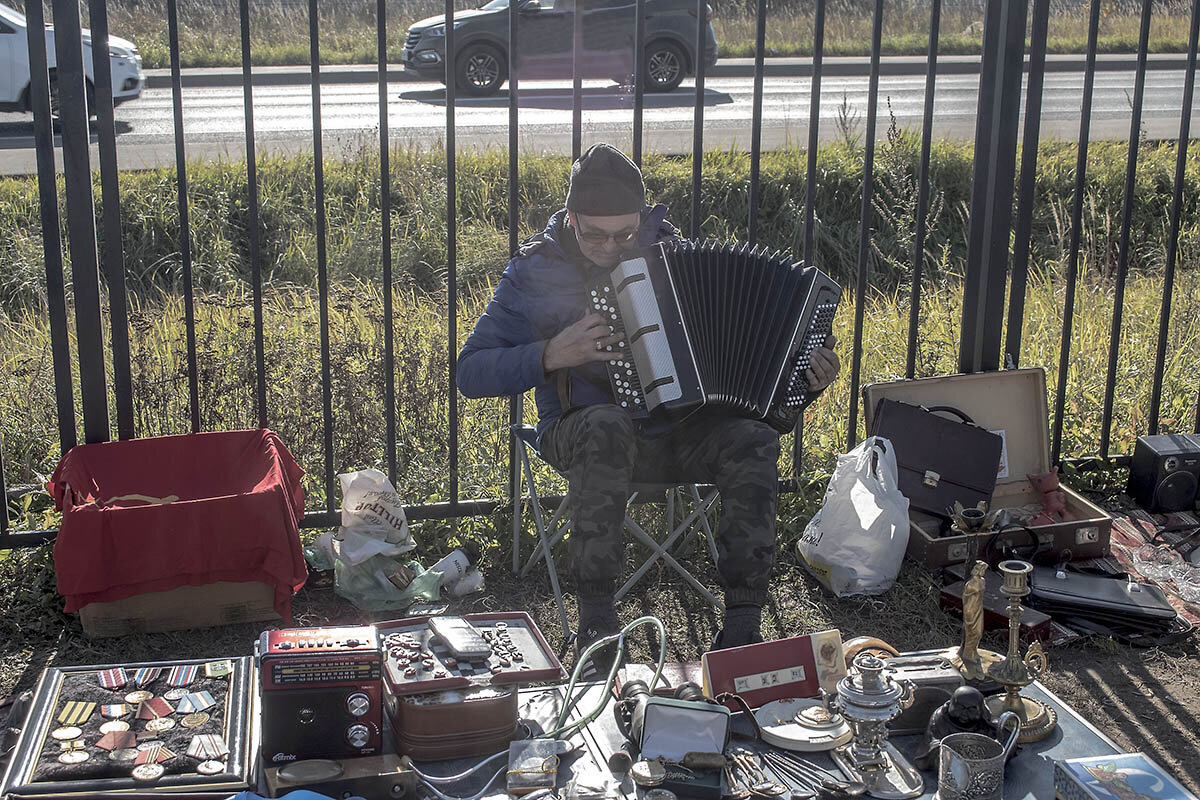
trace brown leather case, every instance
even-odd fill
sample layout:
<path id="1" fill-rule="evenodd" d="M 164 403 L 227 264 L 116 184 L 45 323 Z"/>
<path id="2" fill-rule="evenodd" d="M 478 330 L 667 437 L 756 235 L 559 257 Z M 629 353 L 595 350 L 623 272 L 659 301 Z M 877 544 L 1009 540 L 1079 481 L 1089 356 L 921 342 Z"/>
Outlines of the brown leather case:
<path id="1" fill-rule="evenodd" d="M 399 697 L 387 692 L 386 706 L 397 751 L 417 761 L 441 760 L 491 754 L 506 748 L 515 735 L 517 719 L 517 690 L 516 686 L 509 688 L 481 687 Z"/>

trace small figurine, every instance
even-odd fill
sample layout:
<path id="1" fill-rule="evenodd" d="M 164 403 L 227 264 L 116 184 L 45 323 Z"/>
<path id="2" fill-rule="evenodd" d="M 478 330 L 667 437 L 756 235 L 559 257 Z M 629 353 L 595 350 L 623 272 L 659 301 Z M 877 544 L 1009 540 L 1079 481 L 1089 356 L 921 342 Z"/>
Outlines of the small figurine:
<path id="1" fill-rule="evenodd" d="M 965 585 L 963 592 L 963 645 L 959 653 L 963 666 L 963 672 L 968 679 L 980 680 L 984 677 L 978 646 L 983 632 L 983 597 L 987 564 L 982 561 L 976 561 L 972 567 L 971 574 Z"/>
<path id="2" fill-rule="evenodd" d="M 996 738 L 1002 735 L 987 709 L 982 693 L 974 687 L 963 686 L 956 689 L 949 700 L 935 711 L 931 717 L 921 746 L 913 763 L 922 770 L 937 770 L 937 759 L 941 740 L 950 734 L 964 732 L 977 733 Z"/>
<path id="3" fill-rule="evenodd" d="M 1030 521 L 1030 526 L 1036 526 L 1050 524 L 1063 521 L 1066 509 L 1066 494 L 1061 491 L 1057 465 L 1049 473 L 1027 474 L 1027 478 L 1033 487 L 1043 494 L 1043 511 Z"/>

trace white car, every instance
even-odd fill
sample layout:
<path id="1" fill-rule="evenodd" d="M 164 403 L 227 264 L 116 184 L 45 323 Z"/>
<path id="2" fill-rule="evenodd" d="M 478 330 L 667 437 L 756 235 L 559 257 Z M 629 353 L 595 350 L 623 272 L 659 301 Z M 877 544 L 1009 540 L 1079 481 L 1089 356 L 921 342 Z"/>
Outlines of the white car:
<path id="1" fill-rule="evenodd" d="M 28 40 L 24 15 L 0 3 L 0 111 L 30 111 L 30 74 Z M 135 45 L 131 42 L 111 35 L 109 39 L 114 105 L 140 97 L 144 82 L 141 58 Z M 52 112 L 57 116 L 57 109 L 55 32 L 52 26 L 47 26 L 45 32 L 46 47 L 51 87 Z M 88 97 L 92 96 L 94 79 L 90 31 L 84 29 L 83 34 L 83 51 Z"/>

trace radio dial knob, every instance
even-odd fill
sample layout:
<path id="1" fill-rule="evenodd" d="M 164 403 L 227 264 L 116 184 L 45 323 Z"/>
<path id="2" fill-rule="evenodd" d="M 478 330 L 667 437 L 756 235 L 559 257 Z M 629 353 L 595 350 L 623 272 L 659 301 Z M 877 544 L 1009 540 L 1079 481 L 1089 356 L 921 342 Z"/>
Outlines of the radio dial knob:
<path id="1" fill-rule="evenodd" d="M 346 701 L 346 707 L 351 716 L 360 717 L 366 714 L 371 709 L 371 703 L 369 698 L 365 693 L 357 692 L 350 695 Z"/>
<path id="2" fill-rule="evenodd" d="M 346 734 L 346 740 L 352 747 L 359 748 L 363 748 L 368 744 L 370 736 L 367 726 L 362 724 L 354 724 L 347 729 Z"/>

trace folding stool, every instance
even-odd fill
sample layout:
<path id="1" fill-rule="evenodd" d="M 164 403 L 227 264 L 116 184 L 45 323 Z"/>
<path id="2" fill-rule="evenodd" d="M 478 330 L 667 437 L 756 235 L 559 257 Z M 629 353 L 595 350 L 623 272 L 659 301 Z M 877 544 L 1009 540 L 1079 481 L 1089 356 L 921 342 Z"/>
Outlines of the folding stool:
<path id="1" fill-rule="evenodd" d="M 620 599 L 661 559 L 719 611 L 724 605 L 683 565 L 669 552 L 683 534 L 698 527 L 703 530 L 711 556 L 716 562 L 717 552 L 714 534 L 707 515 L 719 496 L 716 486 L 663 483 L 635 483 L 631 485 L 623 525 L 636 539 L 650 548 L 651 553 L 615 594 L 615 599 Z M 549 464 L 537 448 L 536 429 L 527 425 L 513 425 L 512 432 L 522 445 L 517 449 L 527 494 L 521 491 L 522 478 L 518 475 L 513 487 L 513 572 L 522 576 L 528 573 L 540 556 L 545 562 L 566 640 L 570 641 L 573 635 L 567 615 L 552 550 L 555 544 L 570 531 L 570 492 L 563 496 L 548 521 L 534 479 L 530 454 Z M 661 540 L 656 539 L 629 516 L 628 508 L 640 494 L 652 496 L 666 492 L 667 532 Z M 540 540 L 522 567 L 520 562 L 521 507 L 525 499 L 529 499 L 534 525 Z M 693 509 L 676 523 L 676 512 L 682 513 L 682 502 L 685 491 L 693 500 Z"/>

